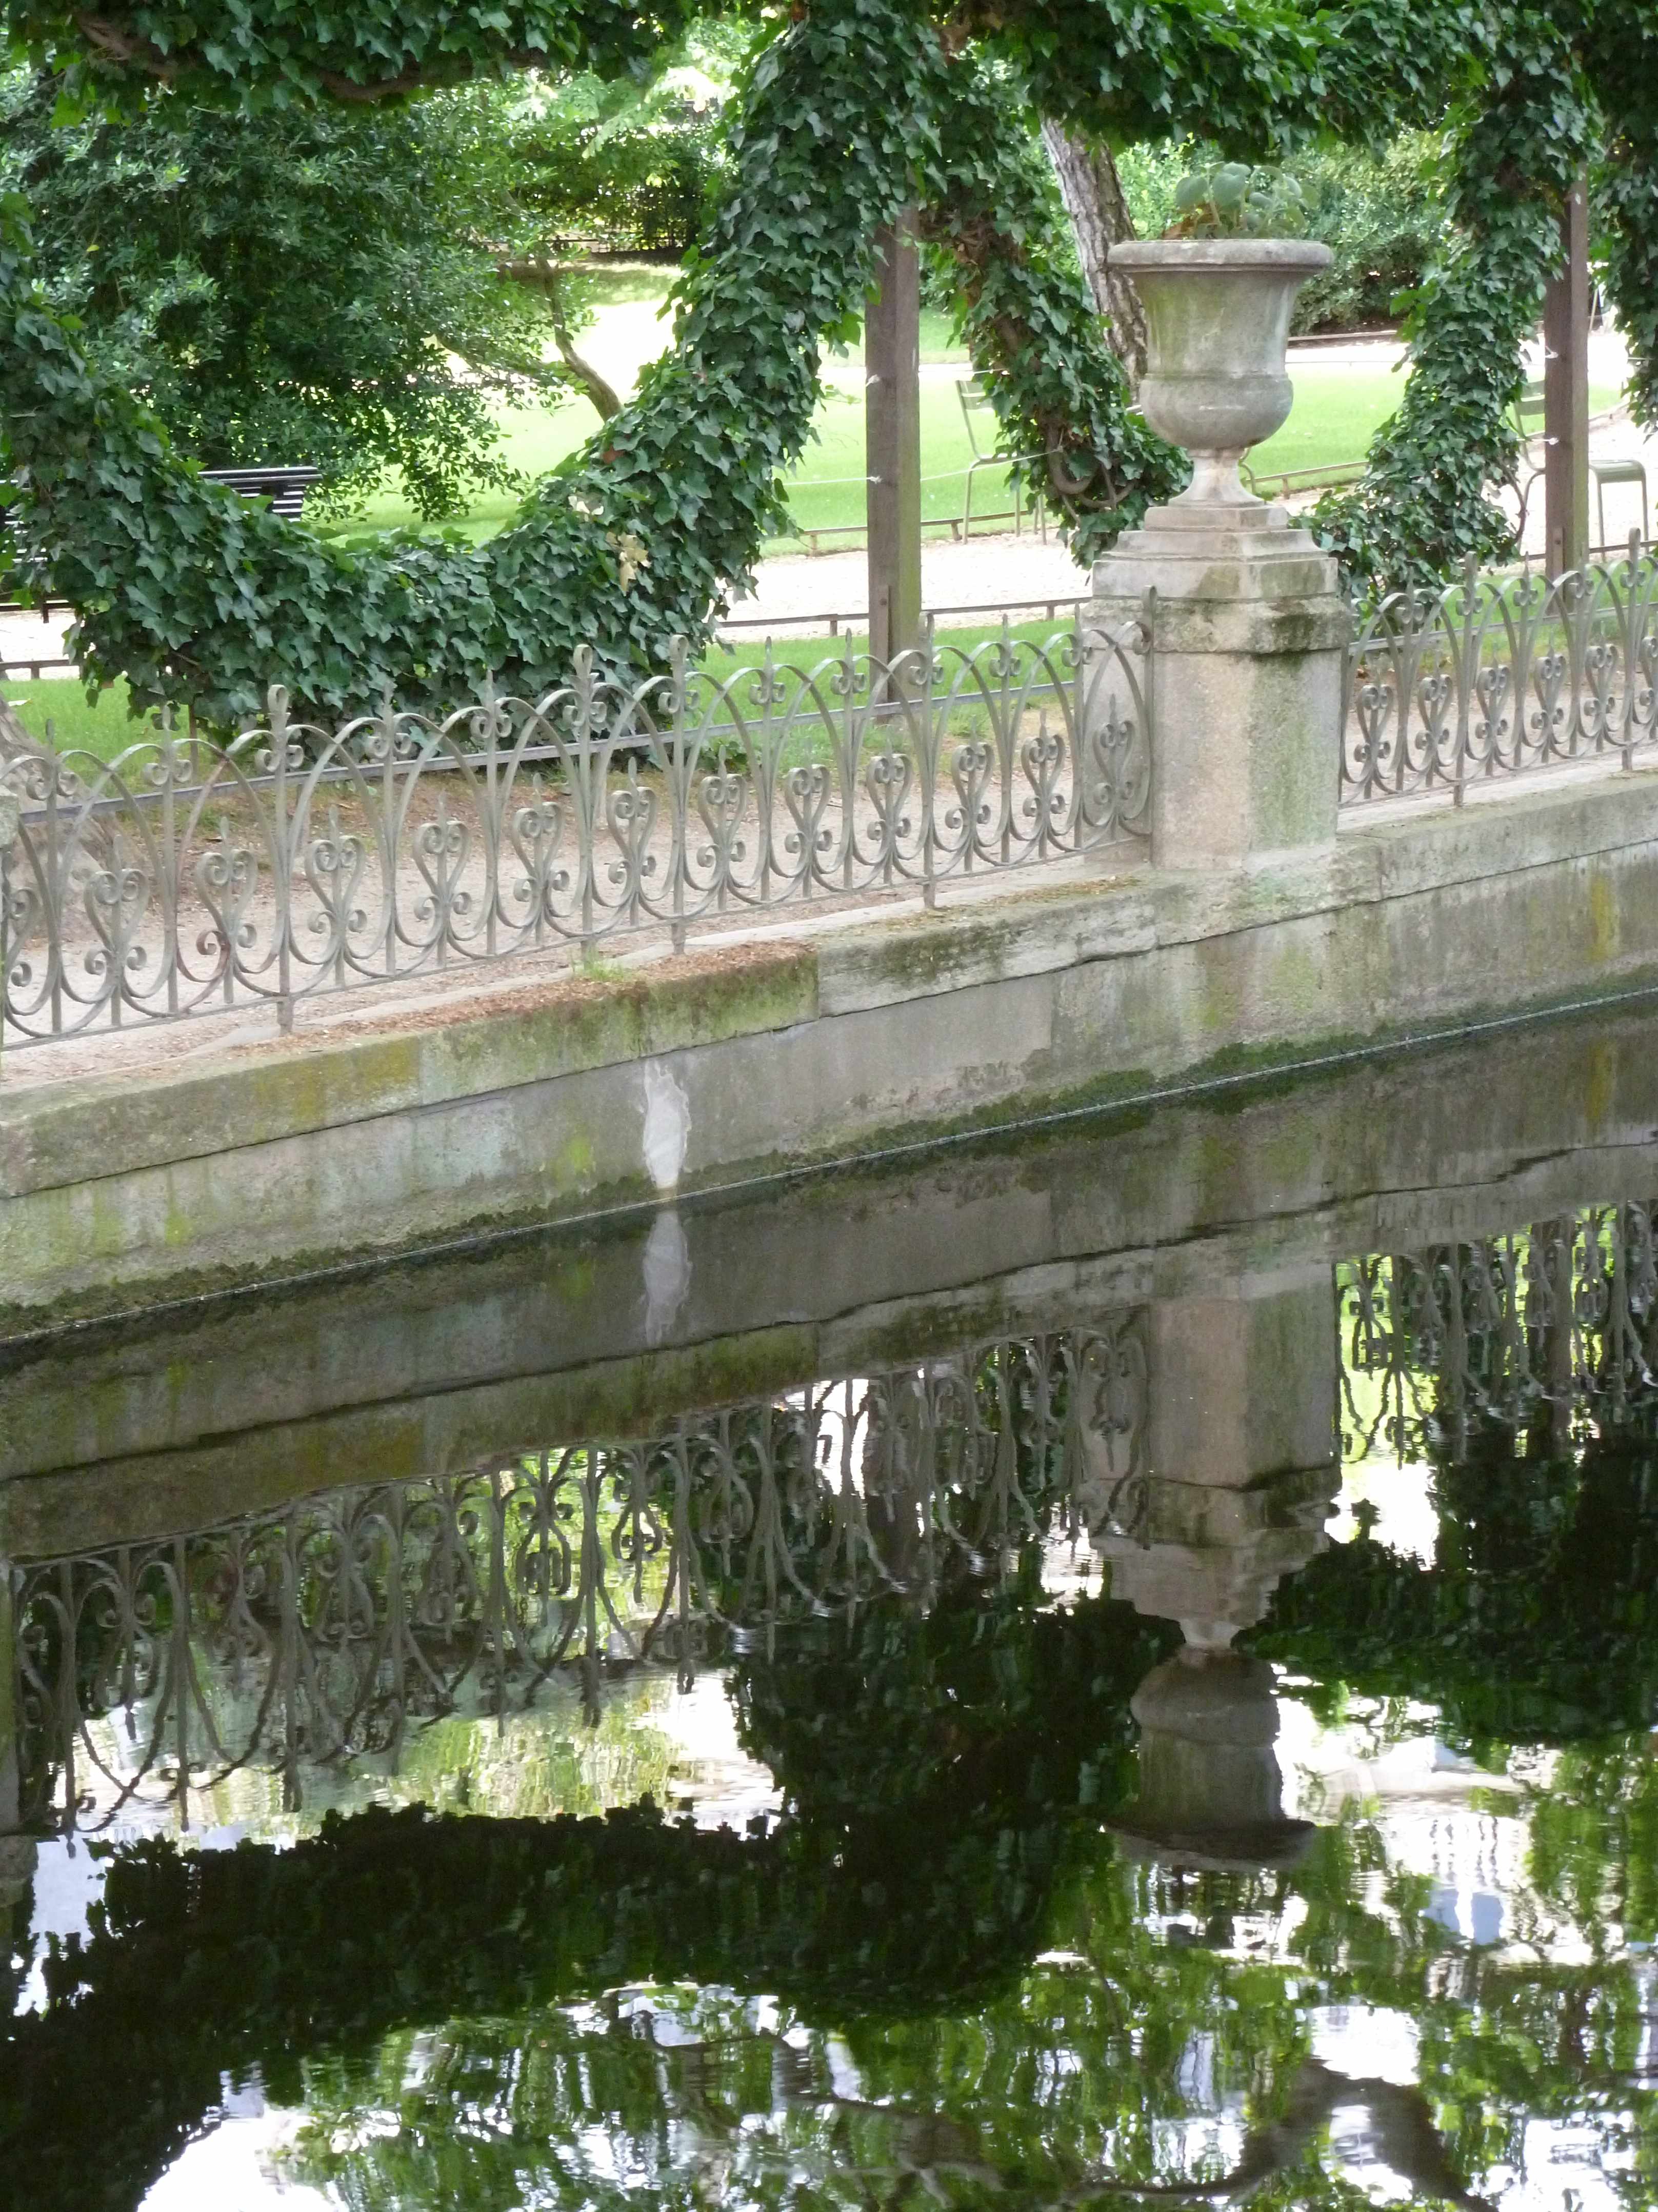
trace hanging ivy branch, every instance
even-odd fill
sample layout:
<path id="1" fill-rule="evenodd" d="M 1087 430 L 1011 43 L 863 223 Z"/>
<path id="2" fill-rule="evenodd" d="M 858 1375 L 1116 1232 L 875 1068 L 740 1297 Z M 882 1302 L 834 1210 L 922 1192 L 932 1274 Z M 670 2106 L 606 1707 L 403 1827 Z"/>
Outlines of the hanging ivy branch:
<path id="1" fill-rule="evenodd" d="M 1422 289 L 1410 318 L 1411 371 L 1398 411 L 1372 441 L 1365 477 L 1354 492 L 1327 495 L 1316 509 L 1315 529 L 1357 583 L 1375 592 L 1413 585 L 1431 587 L 1469 559 L 1497 560 L 1515 550 L 1515 526 L 1491 494 L 1515 479 L 1521 448 L 1514 414 L 1525 380 L 1523 349 L 1541 313 L 1546 283 L 1561 258 L 1560 210 L 1594 142 L 1596 118 L 1568 46 L 1544 25 L 1498 100 L 1460 119 L 1449 197 L 1456 243 Z"/>
<path id="2" fill-rule="evenodd" d="M 1459 100 L 1454 192 L 1458 243 L 1419 301 L 1404 405 L 1376 441 L 1363 484 L 1321 508 L 1320 531 L 1368 586 L 1435 577 L 1509 547 L 1512 532 L 1491 495 L 1516 458 L 1508 414 L 1556 242 L 1555 213 L 1609 112 L 1635 167 L 1606 176 L 1614 286 L 1637 357 L 1637 404 L 1658 401 L 1658 137 L 1651 32 L 1604 0 L 1558 0 L 1552 11 L 1473 0 L 1373 0 L 1311 12 L 1291 0 L 970 0 L 938 30 L 910 0 L 814 0 L 755 63 L 735 104 L 730 185 L 708 240 L 679 284 L 676 346 L 581 454 L 537 487 L 513 526 L 481 547 L 404 538 L 368 552 L 334 548 L 200 480 L 139 401 L 97 379 L 32 279 L 25 208 L 0 210 L 0 469 L 17 489 L 10 516 L 20 575 L 76 606 L 72 645 L 93 684 L 125 675 L 137 708 L 172 700 L 222 724 L 254 714 L 274 676 L 318 715 L 360 708 L 390 687 L 409 705 L 446 706 L 493 674 L 509 690 L 537 691 L 562 678 L 578 641 L 635 672 L 658 664 L 671 632 L 703 645 L 716 611 L 783 519 L 780 477 L 811 436 L 821 345 L 852 333 L 871 279 L 872 232 L 916 196 L 930 245 L 954 271 L 963 331 L 990 382 L 1005 450 L 1045 493 L 1084 560 L 1179 482 L 1180 462 L 1139 423 L 1082 293 L 1050 251 L 1051 217 L 1005 149 L 1010 106 L 1127 136 L 1190 131 L 1244 158 L 1284 150 L 1321 130 L 1368 140 Z M 535 59 L 614 73 L 635 65 L 683 19 L 683 0 L 649 11 L 592 0 L 464 7 L 392 0 L 325 15 L 293 0 L 198 0 L 191 9 L 9 9 L 33 52 L 105 87 L 165 76 L 187 94 L 247 102 L 382 97 Z"/>
<path id="3" fill-rule="evenodd" d="M 920 234 L 954 284 L 957 325 L 976 368 L 987 375 L 1003 453 L 1017 457 L 1011 472 L 1026 491 L 1041 496 L 1060 520 L 1078 561 L 1090 562 L 1125 529 L 1138 526 L 1148 506 L 1182 489 L 1191 472 L 1187 456 L 1156 436 L 1131 410 L 1128 385 L 1084 283 L 1058 259 L 1054 207 L 1028 166 L 1013 156 L 1005 124 L 1008 88 L 976 61 L 963 59 L 951 70 L 949 100 L 938 115 L 938 153 L 930 169 L 931 196 L 920 211 Z"/>

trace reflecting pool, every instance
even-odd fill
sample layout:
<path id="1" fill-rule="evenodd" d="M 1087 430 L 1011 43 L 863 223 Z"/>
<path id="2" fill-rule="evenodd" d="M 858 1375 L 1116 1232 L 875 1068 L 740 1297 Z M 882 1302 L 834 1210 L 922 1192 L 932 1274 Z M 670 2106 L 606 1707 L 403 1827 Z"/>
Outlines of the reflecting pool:
<path id="1" fill-rule="evenodd" d="M 13 1345 L 0 1354 L 0 2172 L 45 2211 L 765 2207 L 1467 2204 L 1583 2212 L 1658 2202 L 1658 1026 L 1564 1024 L 1124 1119 L 1084 1121 L 914 1159 Z"/>

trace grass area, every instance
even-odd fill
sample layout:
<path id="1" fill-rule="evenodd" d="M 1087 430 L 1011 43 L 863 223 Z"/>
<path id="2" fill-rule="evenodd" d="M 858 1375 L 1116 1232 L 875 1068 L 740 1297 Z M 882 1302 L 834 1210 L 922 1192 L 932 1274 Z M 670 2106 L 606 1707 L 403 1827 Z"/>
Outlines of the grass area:
<path id="1" fill-rule="evenodd" d="M 1400 401 L 1403 378 L 1386 371 L 1313 363 L 1296 366 L 1296 410 L 1282 431 L 1255 451 L 1252 462 L 1262 472 L 1309 468 L 1357 460 Z M 828 529 L 861 523 L 864 507 L 865 442 L 862 401 L 850 392 L 830 391 L 818 407 L 813 439 L 790 481 L 790 504 L 799 529 Z M 968 471 L 975 455 L 953 376 L 924 379 L 920 396 L 923 520 L 938 523 L 964 514 Z M 598 416 L 584 399 L 552 409 L 507 410 L 502 416 L 506 455 L 528 477 L 544 474 L 575 451 L 598 426 Z M 399 493 L 388 489 L 372 500 L 364 516 L 340 533 L 349 538 L 413 522 L 413 512 Z M 515 502 L 507 495 L 493 494 L 477 499 L 461 527 L 474 540 L 489 535 L 510 519 Z M 989 467 L 978 471 L 973 493 L 975 515 L 1010 510 L 1011 500 L 1005 471 Z M 1614 404 L 1615 393 L 1597 388 L 1591 401 L 1597 410 Z M 980 427 L 981 441 L 989 444 L 988 428 Z"/>
<path id="2" fill-rule="evenodd" d="M 1400 399 L 1402 374 L 1315 360 L 1295 364 L 1296 407 L 1286 427 L 1251 457 L 1264 472 L 1321 467 L 1357 460 Z M 827 392 L 816 416 L 815 436 L 790 480 L 790 505 L 800 530 L 843 529 L 863 522 L 865 468 L 862 398 L 853 377 L 848 388 Z M 668 343 L 671 331 L 662 311 L 673 271 L 652 264 L 620 264 L 597 270 L 589 277 L 594 318 L 579 343 L 623 394 L 632 391 L 641 368 Z M 940 523 L 964 514 L 968 472 L 975 453 L 951 375 L 924 377 L 920 396 L 923 520 Z M 597 413 L 584 398 L 556 407 L 502 411 L 505 457 L 528 479 L 544 474 L 573 454 L 600 425 Z M 338 535 L 349 538 L 415 523 L 414 513 L 398 485 L 389 483 Z M 928 308 L 921 315 L 922 363 L 968 365 L 944 315 Z M 476 542 L 510 520 L 517 503 L 509 494 L 480 495 L 458 527 Z M 1009 511 L 1011 502 L 1005 471 L 988 467 L 977 471 L 974 489 L 975 514 Z M 1612 403 L 1615 394 L 1596 390 L 1591 402 L 1597 410 Z M 980 441 L 987 449 L 994 428 L 987 418 L 979 426 Z M 860 343 L 847 357 L 848 367 L 862 365 Z"/>
<path id="3" fill-rule="evenodd" d="M 578 340 L 585 353 L 624 396 L 632 392 L 641 370 L 668 343 L 671 331 L 662 310 L 671 272 L 652 265 L 623 264 L 599 270 L 589 279 L 597 295 L 592 325 Z M 818 427 L 823 443 L 810 447 L 798 474 L 802 502 L 796 510 L 805 527 L 860 520 L 864 462 L 861 400 L 848 394 L 830 392 L 819 411 Z M 569 457 L 599 428 L 600 418 L 588 401 L 576 398 L 554 408 L 502 409 L 503 456 L 528 479 L 545 474 Z M 955 471 L 953 482 L 938 487 L 928 512 L 942 518 L 961 512 L 963 475 L 972 454 L 952 380 L 923 387 L 923 471 Z M 415 526 L 416 513 L 395 482 L 389 482 L 348 522 L 326 527 L 325 532 L 349 543 L 377 532 Z M 456 528 L 476 543 L 510 520 L 518 503 L 511 495 L 489 491 L 477 497 Z M 944 315 L 926 308 L 921 316 L 920 356 L 924 364 L 968 363 Z M 975 491 L 975 508 L 1008 506 L 1004 472 L 984 471 L 982 493 Z M 865 360 L 861 341 L 837 359 L 855 368 Z M 856 483 L 835 485 L 824 480 L 849 477 Z"/>
<path id="4" fill-rule="evenodd" d="M 60 750 L 83 750 L 106 762 L 155 734 L 153 726 L 128 715 L 126 685 L 118 683 L 89 704 L 76 680 L 58 678 L 17 686 L 8 682 L 4 691 L 26 729 L 41 739 L 50 732 Z M 868 652 L 866 635 L 849 639 L 781 639 L 772 645 L 772 666 L 808 671 L 843 659 L 848 642 L 854 655 Z M 727 685 L 762 666 L 767 654 L 764 641 L 744 641 L 730 647 L 716 644 L 701 663 L 703 673 Z M 935 643 L 967 651 L 1001 636 L 999 623 L 936 632 Z M 1009 635 L 1014 641 L 1042 644 L 1068 627 L 1064 622 L 1040 620 L 1011 626 Z"/>
<path id="5" fill-rule="evenodd" d="M 70 677 L 25 684 L 6 679 L 3 692 L 28 733 L 43 740 L 50 737 L 60 750 L 84 748 L 106 759 L 148 734 L 143 726 L 129 715 L 127 685 L 119 681 L 89 703 L 78 680 Z"/>

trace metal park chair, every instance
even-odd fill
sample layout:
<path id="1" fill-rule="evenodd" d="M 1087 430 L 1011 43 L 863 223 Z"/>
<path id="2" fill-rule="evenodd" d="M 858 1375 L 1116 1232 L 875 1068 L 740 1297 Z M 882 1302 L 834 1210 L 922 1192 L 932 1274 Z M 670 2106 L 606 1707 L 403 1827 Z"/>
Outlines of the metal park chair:
<path id="1" fill-rule="evenodd" d="M 971 535 L 975 477 L 982 468 L 1002 469 L 1010 465 L 1010 457 L 999 454 L 993 449 L 996 421 L 986 378 L 976 374 L 957 379 L 958 396 L 974 457 L 968 467 L 963 538 Z M 1033 498 L 1033 521 L 1040 528 L 1042 542 L 1046 542 L 1046 506 L 1039 491 Z M 1013 489 L 1013 514 L 1016 537 L 1021 533 L 1022 511 L 1017 487 Z M 1043 457 L 1035 453 L 1016 457 L 1021 462 L 1035 461 Z M 980 432 L 983 427 L 989 444 L 981 446 Z"/>
<path id="2" fill-rule="evenodd" d="M 1589 459 L 1588 467 L 1595 486 L 1599 532 L 1596 549 L 1604 552 L 1608 547 L 1605 509 L 1605 493 L 1607 486 L 1637 485 L 1641 503 L 1641 538 L 1644 544 L 1651 537 L 1649 485 L 1644 463 L 1639 457 L 1631 455 Z M 1528 442 L 1541 431 L 1545 418 L 1545 385 L 1541 380 L 1527 383 L 1515 410 L 1515 424 L 1521 439 Z M 1519 526 L 1523 538 L 1532 491 L 1546 471 L 1541 465 L 1533 469 L 1521 486 Z"/>

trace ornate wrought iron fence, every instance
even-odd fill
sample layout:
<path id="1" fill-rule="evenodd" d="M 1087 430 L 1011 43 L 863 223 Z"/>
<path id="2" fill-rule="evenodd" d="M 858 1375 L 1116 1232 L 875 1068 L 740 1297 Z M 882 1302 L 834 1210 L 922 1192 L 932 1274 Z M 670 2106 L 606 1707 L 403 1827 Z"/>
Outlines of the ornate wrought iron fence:
<path id="1" fill-rule="evenodd" d="M 284 1018 L 309 995 L 559 946 L 583 950 L 654 927 L 681 948 L 697 927 L 871 894 L 909 891 L 931 902 L 940 883 L 1134 841 L 1146 825 L 1150 773 L 1144 629 L 1086 630 L 1080 622 L 1038 646 L 1003 636 L 972 649 L 930 646 L 885 665 L 851 650 L 807 670 L 774 659 L 720 682 L 688 672 L 678 647 L 672 674 L 633 688 L 609 679 L 583 650 L 567 686 L 536 702 L 487 696 L 440 722 L 392 708 L 329 731 L 290 720 L 283 691 L 271 692 L 268 723 L 222 746 L 161 732 L 107 763 L 82 752 L 0 761 L 0 781 L 23 801 L 17 841 L 0 858 L 0 951 L 5 1044 L 15 1048 L 93 1030 L 270 1002 Z"/>
<path id="2" fill-rule="evenodd" d="M 1529 572 L 1503 580 L 1480 577 L 1472 568 L 1461 583 L 1435 597 L 1408 592 L 1387 599 L 1363 625 L 1347 655 L 1341 738 L 1340 794 L 1344 805 L 1439 791 L 1461 803 L 1470 785 L 1597 757 L 1631 767 L 1658 736 L 1658 560 L 1633 542 L 1628 557 L 1550 581 Z"/>
<path id="3" fill-rule="evenodd" d="M 1582 1419 L 1620 1429 L 1637 1419 L 1658 1430 L 1658 1253 L 1651 1206 L 1631 1204 L 1582 1212 L 1497 1238 L 1369 1257 L 1341 1270 L 1344 1456 L 1357 1460 L 1381 1451 L 1403 1462 L 1461 1455 L 1479 1429 L 1518 1433 L 1545 1429 L 1551 1447 L 1564 1450 Z"/>
<path id="4" fill-rule="evenodd" d="M 446 1714 L 524 1711 L 556 1679 L 578 1686 L 591 1707 L 603 1683 L 644 1668 L 683 1680 L 747 1640 L 896 1594 L 926 1605 L 950 1575 L 992 1573 L 1025 1543 L 1090 1528 L 1131 1534 L 1144 1507 L 1146 1367 L 1140 1322 L 1131 1312 L 1066 1334 L 982 1342 L 947 1358 L 685 1419 L 653 1440 L 592 1440 L 494 1459 L 458 1476 L 341 1489 L 203 1532 L 33 1564 L 15 1572 L 15 1686 L 27 1824 L 106 1825 L 135 1801 L 179 1800 L 246 1766 L 278 1772 L 295 1804 L 307 1771 L 367 1754 L 392 1762 L 423 1722 Z"/>

